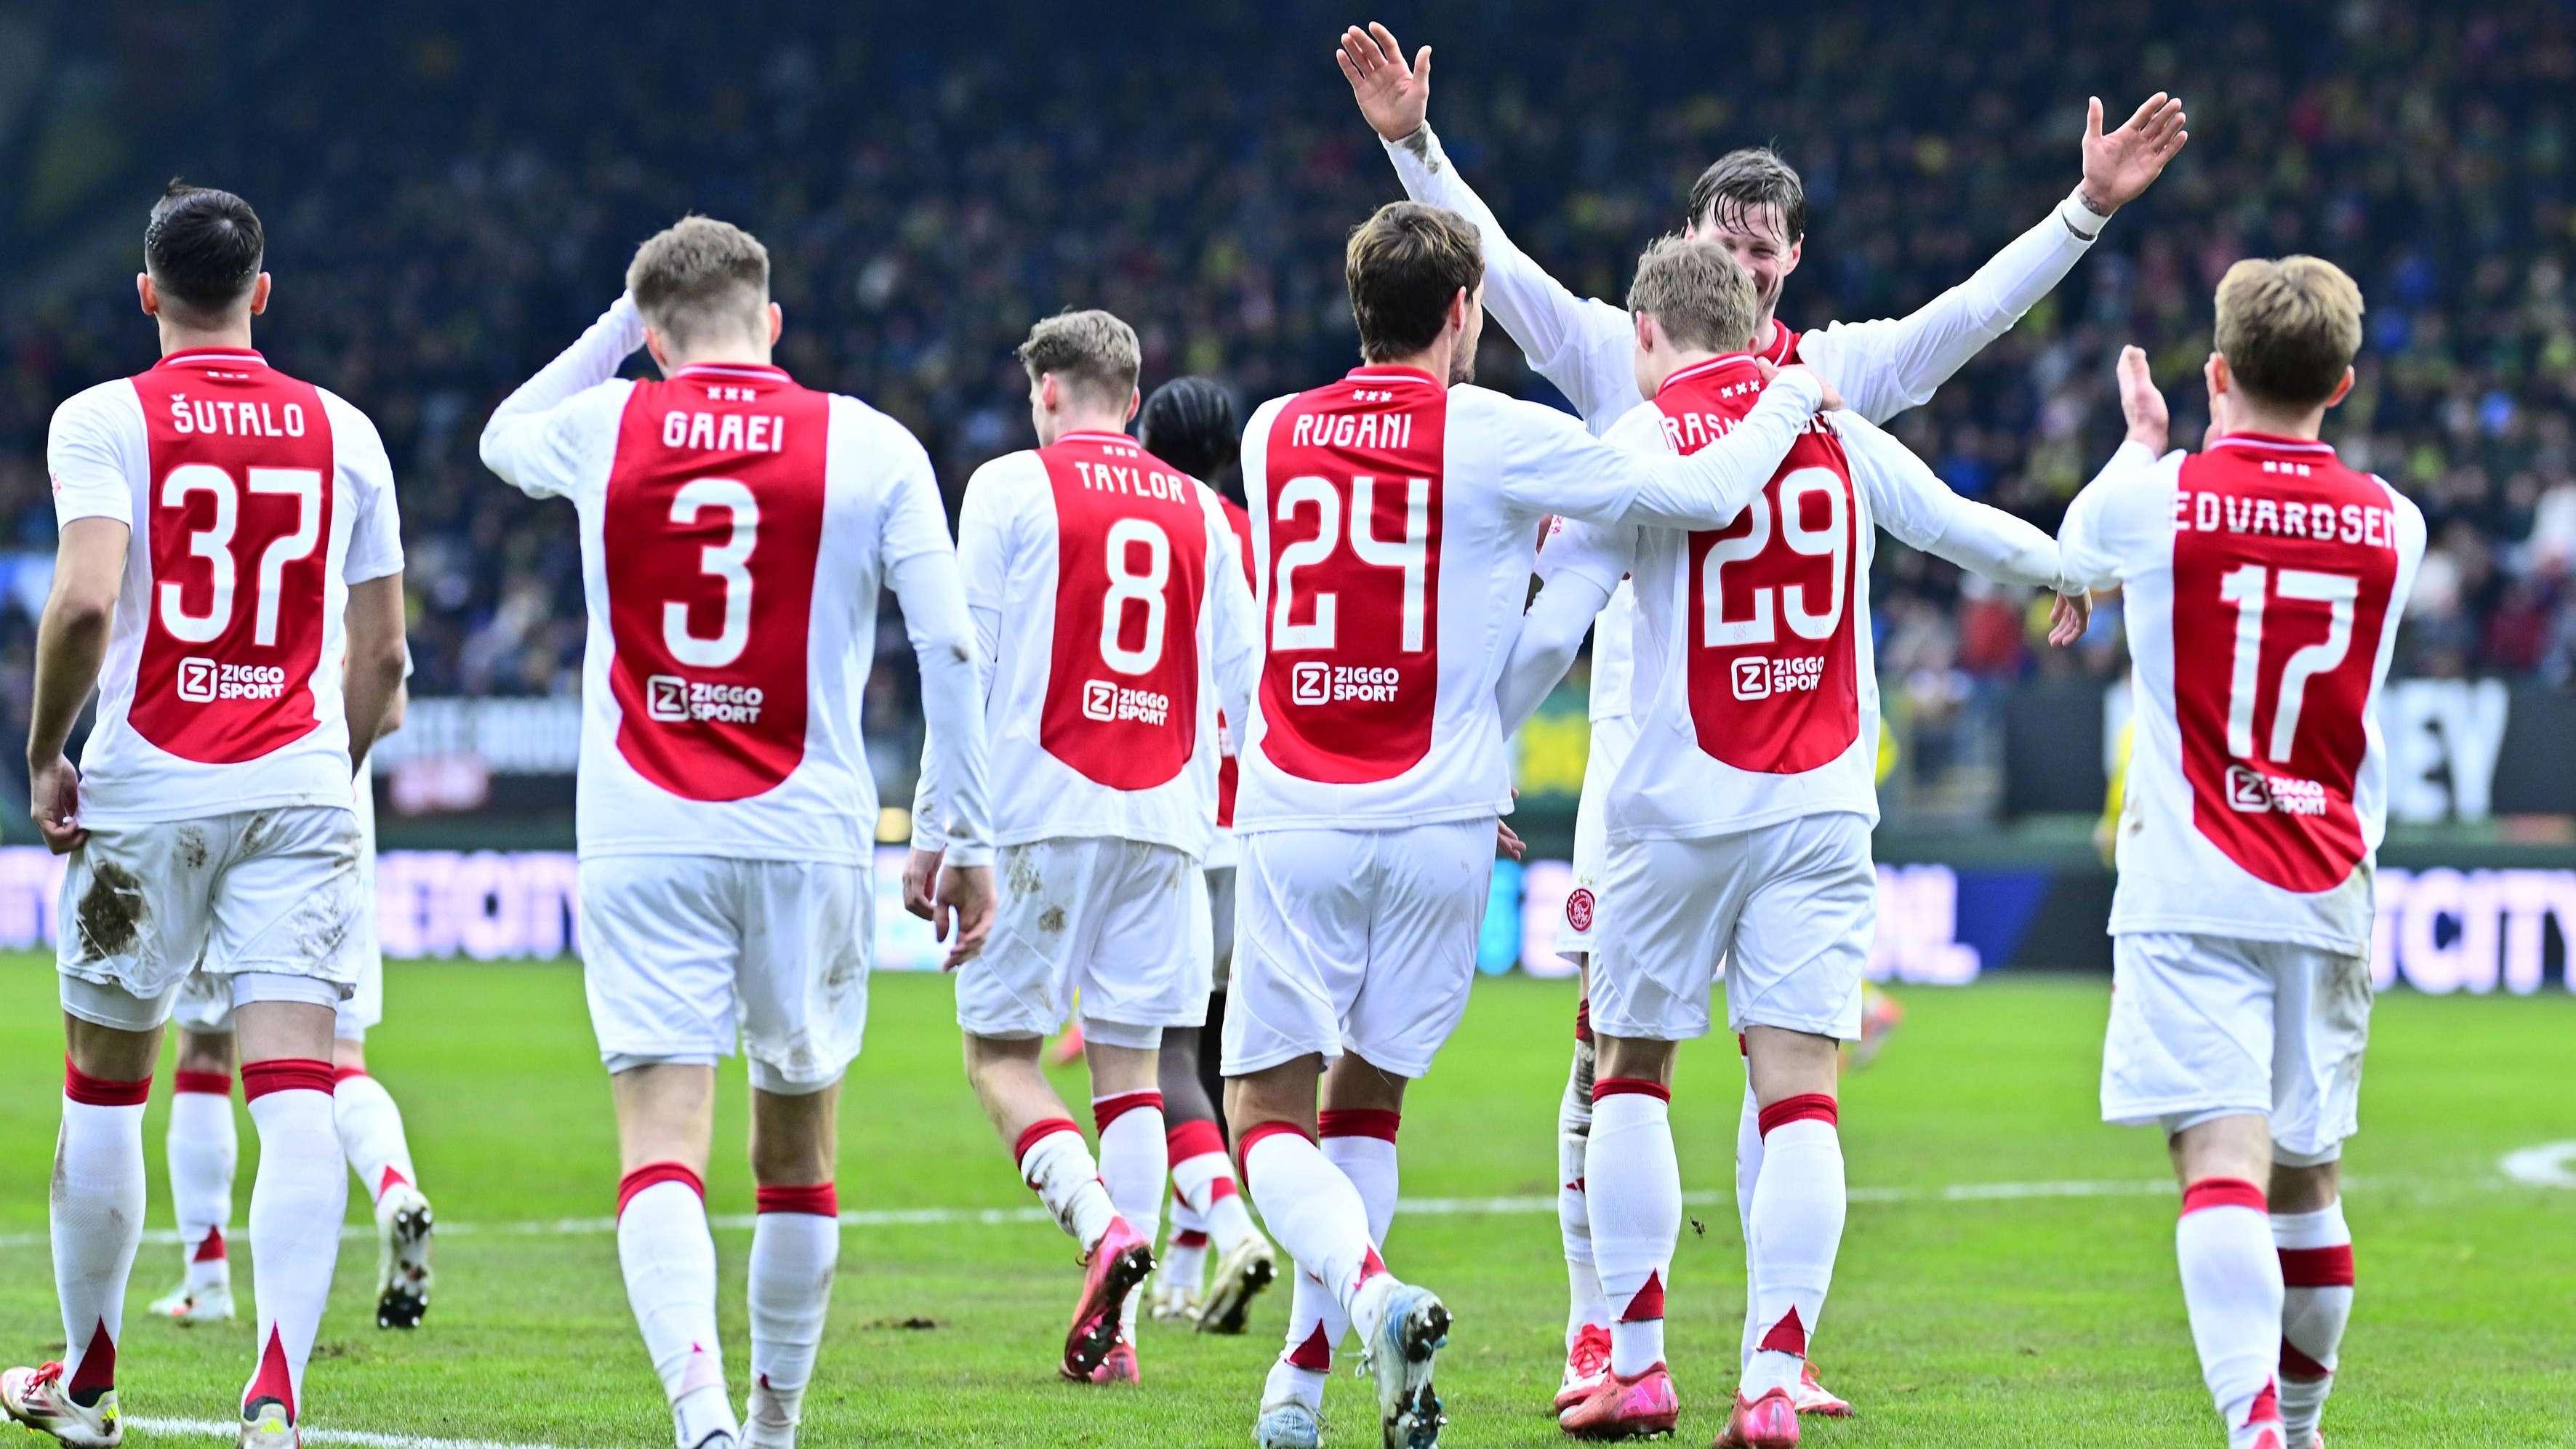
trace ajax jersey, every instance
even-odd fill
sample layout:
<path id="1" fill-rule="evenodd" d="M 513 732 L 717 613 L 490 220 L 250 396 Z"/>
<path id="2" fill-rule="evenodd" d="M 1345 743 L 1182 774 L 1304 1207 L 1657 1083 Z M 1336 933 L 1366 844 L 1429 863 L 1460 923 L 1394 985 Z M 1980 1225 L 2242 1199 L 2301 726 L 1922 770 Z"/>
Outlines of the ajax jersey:
<path id="1" fill-rule="evenodd" d="M 878 797 L 864 756 L 859 711 L 873 657 L 879 591 L 897 563 L 950 545 L 928 457 L 903 427 L 855 399 L 804 389 L 777 367 L 725 364 L 683 367 L 665 381 L 603 381 L 546 410 L 496 419 L 485 438 L 485 461 L 531 496 L 570 496 L 579 511 L 589 623 L 584 673 L 584 736 L 577 794 L 582 855 L 657 854 L 862 863 L 872 845 Z"/>
<path id="2" fill-rule="evenodd" d="M 2377 478 L 2345 467 L 2324 443 L 2239 433 L 2217 439 L 2206 452 L 2154 458 L 2129 444 L 2071 507 L 2060 538 L 2079 583 L 2124 589 L 2124 619 L 2132 655 L 2136 733 L 2119 836 L 2120 876 L 2110 925 L 2114 933 L 2156 931 L 2300 942 L 2351 954 L 2367 951 L 2373 923 L 2372 864 L 2385 827 L 2386 759 L 2376 710 L 2405 602 L 2426 544 L 2426 529 L 2418 507 Z"/>
<path id="3" fill-rule="evenodd" d="M 961 510 L 958 546 L 968 604 L 992 670 L 985 711 L 994 782 L 995 842 L 1004 846 L 1054 838 L 1110 837 L 1157 843 L 1200 856 L 1211 844 L 1216 818 L 1219 702 L 1226 682 L 1248 691 L 1258 639 L 1232 531 L 1213 492 L 1119 433 L 1073 432 L 1044 448 L 1011 454 L 986 464 L 970 479 Z"/>
<path id="4" fill-rule="evenodd" d="M 131 527 L 125 570 L 101 677 L 98 719 L 83 754 L 82 819 L 97 826 L 133 825 L 284 805 L 353 805 L 343 689 L 347 588 L 400 571 L 403 561 L 391 470 L 373 424 L 342 399 L 276 371 L 250 349 L 194 349 L 174 353 L 140 376 L 87 389 L 56 410 L 47 451 L 59 522 L 110 517 Z"/>

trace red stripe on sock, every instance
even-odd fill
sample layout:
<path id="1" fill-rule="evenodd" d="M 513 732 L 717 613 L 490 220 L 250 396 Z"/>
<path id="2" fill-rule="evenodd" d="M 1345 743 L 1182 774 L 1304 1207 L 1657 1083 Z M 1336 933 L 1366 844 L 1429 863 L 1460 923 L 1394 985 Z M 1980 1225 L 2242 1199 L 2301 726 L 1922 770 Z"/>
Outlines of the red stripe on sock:
<path id="1" fill-rule="evenodd" d="M 181 1070 L 174 1074 L 174 1091 L 178 1093 L 193 1093 L 229 1097 L 232 1087 L 232 1075 L 228 1072 L 216 1072 Z"/>
<path id="2" fill-rule="evenodd" d="M 1589 1044 L 1594 1040 L 1589 1013 L 1588 997 L 1579 1000 L 1575 1019 L 1575 1037 L 1578 1042 Z"/>
<path id="3" fill-rule="evenodd" d="M 334 1066 L 332 1076 L 334 1086 L 353 1078 L 361 1078 L 368 1075 L 364 1067 Z"/>
<path id="4" fill-rule="evenodd" d="M 1147 1090 L 1118 1094 L 1094 1100 L 1093 1107 L 1097 1129 L 1104 1132 L 1120 1117 L 1132 1111 L 1148 1108 L 1160 1112 L 1164 1104 L 1163 1095 L 1158 1091 Z"/>
<path id="5" fill-rule="evenodd" d="M 108 1107 L 141 1106 L 148 1101 L 151 1082 L 150 1074 L 136 1081 L 119 1081 L 89 1076 L 76 1068 L 67 1053 L 65 1060 L 64 1094 L 69 1100 L 86 1105 Z"/>
<path id="6" fill-rule="evenodd" d="M 1810 1093 L 1788 1097 L 1760 1108 L 1757 1115 L 1759 1133 L 1766 1137 L 1774 1130 L 1791 1122 L 1803 1120 L 1818 1120 L 1831 1127 L 1838 1127 L 1838 1103 L 1830 1094 Z"/>
<path id="7" fill-rule="evenodd" d="M 2333 1371 L 2300 1350 L 2285 1337 L 2280 1344 L 2279 1368 L 2282 1376 L 2294 1380 L 2312 1382 L 2330 1378 Z"/>
<path id="8" fill-rule="evenodd" d="M 200 1242 L 192 1253 L 190 1261 L 198 1263 L 227 1261 L 228 1250 L 220 1228 L 210 1226 L 205 1237 Z"/>
<path id="9" fill-rule="evenodd" d="M 620 1218 L 634 1197 L 649 1188 L 667 1182 L 678 1182 L 684 1184 L 703 1201 L 705 1194 L 703 1181 L 697 1172 L 683 1163 L 665 1161 L 647 1164 L 624 1175 L 620 1180 L 617 1199 L 617 1212 Z"/>
<path id="10" fill-rule="evenodd" d="M 1203 1119 L 1168 1123 L 1166 1133 L 1169 1161 L 1175 1164 L 1212 1153 L 1221 1154 L 1226 1150 L 1222 1133 L 1214 1121 Z"/>
<path id="11" fill-rule="evenodd" d="M 290 1423 L 296 1418 L 292 1377 L 283 1351 L 278 1329 L 273 1324 L 270 1339 L 263 1350 L 254 1378 L 244 1393 L 243 1406 L 246 1417 L 252 1407 L 264 1400 L 275 1400 L 282 1406 Z"/>
<path id="12" fill-rule="evenodd" d="M 1386 1270 L 1378 1250 L 1372 1245 L 1365 1250 L 1363 1261 L 1354 1285 L 1355 1290 L 1358 1286 L 1367 1284 L 1373 1277 L 1385 1274 Z"/>
<path id="13" fill-rule="evenodd" d="M 1210 1206 L 1221 1200 L 1239 1195 L 1239 1189 L 1231 1175 L 1217 1177 L 1211 1180 L 1209 1191 Z"/>
<path id="14" fill-rule="evenodd" d="M 1175 1230 L 1170 1240 L 1170 1246 L 1175 1249 L 1203 1249 L 1209 1245 L 1210 1239 L 1206 1232 L 1195 1230 Z"/>
<path id="15" fill-rule="evenodd" d="M 1660 1279 L 1660 1271 L 1650 1271 L 1649 1278 L 1630 1299 L 1620 1316 L 1620 1322 L 1635 1322 L 1661 1320 L 1666 1316 L 1665 1291 Z"/>
<path id="16" fill-rule="evenodd" d="M 1079 1136 L 1078 1126 L 1072 1119 L 1060 1117 L 1042 1120 L 1032 1124 L 1021 1133 L 1015 1143 L 1012 1159 L 1015 1165 L 1025 1161 L 1030 1151 L 1044 1139 L 1059 1132 L 1071 1132 Z"/>
<path id="17" fill-rule="evenodd" d="M 2223 1207 L 2246 1207 L 2258 1212 L 2267 1211 L 2266 1197 L 2262 1188 L 2247 1180 L 2232 1178 L 2208 1178 L 2191 1183 L 2184 1190 L 2180 1211 L 2184 1216 L 2203 1209 Z"/>
<path id="18" fill-rule="evenodd" d="M 116 1344 L 109 1335 L 101 1317 L 88 1344 L 83 1350 L 79 1364 L 66 1386 L 66 1393 L 85 1407 L 94 1407 L 99 1395 L 114 1386 L 116 1363 Z"/>
<path id="19" fill-rule="evenodd" d="M 394 1166 L 388 1164 L 383 1170 L 374 1189 L 374 1196 L 379 1199 L 396 1185 L 409 1185 L 410 1180 Z"/>
<path id="20" fill-rule="evenodd" d="M 2278 1405 L 2277 1384 L 2268 1381 L 2250 1405 L 2248 1416 L 2242 1427 L 2249 1427 L 2263 1423 L 2278 1423 L 2281 1417 Z"/>
<path id="21" fill-rule="evenodd" d="M 1318 1137 L 1370 1137 L 1390 1143 L 1396 1142 L 1400 1121 L 1400 1112 L 1383 1109 L 1332 1109 L 1320 1112 L 1318 1119 Z"/>
<path id="22" fill-rule="evenodd" d="M 282 1091 L 309 1090 L 330 1094 L 334 1085 L 333 1069 L 327 1060 L 284 1058 L 243 1064 L 241 1071 L 245 1100 L 255 1101 L 269 1094 Z"/>
<path id="23" fill-rule="evenodd" d="M 756 1211 L 761 1214 L 785 1213 L 837 1218 L 838 1212 L 836 1183 L 826 1182 L 814 1185 L 760 1186 L 756 1188 Z"/>
<path id="24" fill-rule="evenodd" d="M 1737 1032 L 1736 1037 L 1738 1044 L 1740 1057 L 1749 1059 L 1749 1044 L 1746 1034 Z"/>
<path id="25" fill-rule="evenodd" d="M 1257 1124 L 1241 1135 L 1236 1142 L 1238 1169 L 1245 1181 L 1249 1181 L 1248 1163 L 1251 1152 L 1258 1143 L 1268 1137 L 1283 1134 L 1293 1134 L 1311 1142 L 1315 1140 L 1304 1128 L 1287 1122 L 1270 1121 Z"/>
<path id="26" fill-rule="evenodd" d="M 1596 1106 L 1606 1098 L 1622 1095 L 1644 1095 L 1669 1103 L 1671 1095 L 1669 1087 L 1647 1079 L 1621 1078 L 1596 1079 L 1593 1090 L 1593 1101 Z"/>
<path id="27" fill-rule="evenodd" d="M 1331 1365 L 1331 1345 L 1326 1339 L 1320 1321 L 1309 1336 L 1285 1355 L 1286 1362 L 1299 1369 L 1317 1373 L 1329 1372 Z"/>
<path id="28" fill-rule="evenodd" d="M 1807 1332 L 1794 1306 L 1779 1321 L 1774 1324 L 1757 1346 L 1760 1351 L 1791 1353 L 1804 1357 L 1807 1344 Z"/>
<path id="29" fill-rule="evenodd" d="M 2351 1287 L 2355 1282 L 2355 1270 L 2352 1246 L 2348 1244 L 2302 1249 L 2278 1249 L 2285 1288 Z"/>

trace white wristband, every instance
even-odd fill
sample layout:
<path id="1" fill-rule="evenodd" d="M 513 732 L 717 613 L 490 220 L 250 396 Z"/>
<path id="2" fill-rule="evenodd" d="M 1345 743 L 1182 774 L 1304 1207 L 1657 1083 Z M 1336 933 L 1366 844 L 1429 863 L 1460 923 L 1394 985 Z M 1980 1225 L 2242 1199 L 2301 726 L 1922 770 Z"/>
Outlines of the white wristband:
<path id="1" fill-rule="evenodd" d="M 2085 203 L 2080 185 L 2059 204 L 2058 215 L 2063 224 L 2078 239 L 2088 244 L 2097 239 L 2109 218 L 2095 211 Z"/>

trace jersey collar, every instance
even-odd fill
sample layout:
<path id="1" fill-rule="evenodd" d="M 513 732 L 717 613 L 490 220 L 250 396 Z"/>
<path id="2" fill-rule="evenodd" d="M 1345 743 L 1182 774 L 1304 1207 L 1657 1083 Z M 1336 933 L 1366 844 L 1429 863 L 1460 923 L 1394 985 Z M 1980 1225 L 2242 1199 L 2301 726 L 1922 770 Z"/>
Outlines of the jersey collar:
<path id="1" fill-rule="evenodd" d="M 792 379 L 784 369 L 769 365 L 742 363 L 705 363 L 683 366 L 670 375 L 670 380 L 677 381 L 686 378 L 708 377 L 756 380 L 779 384 L 791 383 Z"/>
<path id="2" fill-rule="evenodd" d="M 266 366 L 264 356 L 256 350 L 246 348 L 207 347 L 176 350 L 162 357 L 155 367 L 184 366 Z"/>
<path id="3" fill-rule="evenodd" d="M 1124 433 L 1093 429 L 1081 429 L 1060 434 L 1056 440 L 1057 444 L 1080 442 L 1133 446 L 1138 446 L 1136 439 Z"/>
<path id="4" fill-rule="evenodd" d="M 1787 360 L 1795 349 L 1799 334 L 1775 316 L 1773 320 L 1775 339 L 1772 347 L 1768 349 L 1766 359 L 1776 365 L 1788 365 Z"/>
<path id="5" fill-rule="evenodd" d="M 2321 441 L 2250 432 L 2231 432 L 2211 441 L 2210 447 L 2236 447 L 2275 451 L 2305 453 L 2331 456 L 2336 452 L 2332 446 Z"/>
<path id="6" fill-rule="evenodd" d="M 1684 382 L 1713 376 L 1718 373 L 1750 368 L 1755 359 L 1749 353 L 1734 352 L 1701 361 L 1676 370 L 1666 378 L 1656 391 L 1659 398 L 1667 391 Z"/>
<path id="7" fill-rule="evenodd" d="M 1439 380 L 1426 370 L 1415 367 L 1399 365 L 1371 364 L 1355 369 L 1346 375 L 1345 381 L 1372 383 L 1411 383 L 1439 386 Z"/>

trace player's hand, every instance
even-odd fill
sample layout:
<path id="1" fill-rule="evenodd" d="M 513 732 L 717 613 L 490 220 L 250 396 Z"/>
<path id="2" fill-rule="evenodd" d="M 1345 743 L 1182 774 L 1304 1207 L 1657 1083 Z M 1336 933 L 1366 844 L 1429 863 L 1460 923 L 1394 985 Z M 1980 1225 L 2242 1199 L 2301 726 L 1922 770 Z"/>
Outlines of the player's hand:
<path id="1" fill-rule="evenodd" d="M 2048 640 L 2054 647 L 2066 648 L 2080 640 L 2088 628 L 2092 609 L 2092 598 L 2089 592 L 2070 595 L 2058 595 L 2052 607 Z"/>
<path id="2" fill-rule="evenodd" d="M 1762 359 L 1754 359 L 1757 370 L 1767 387 L 1785 373 L 1797 373 L 1813 378 L 1819 387 L 1821 396 L 1817 411 L 1822 412 L 1840 411 L 1846 407 L 1845 401 L 1830 377 L 1811 365 L 1800 363 L 1788 368 L 1782 368 Z"/>
<path id="3" fill-rule="evenodd" d="M 2082 143 L 2082 194 L 2089 208 L 2106 217 L 2147 189 L 2189 139 L 2182 101 L 2160 91 L 2143 103 L 2127 122 L 2107 135 L 2103 130 L 2104 107 L 2098 97 L 2089 98 L 2085 136 Z"/>
<path id="4" fill-rule="evenodd" d="M 31 816 L 48 848 L 55 854 L 65 854 L 83 845 L 89 833 L 77 823 L 79 771 L 68 759 L 58 754 L 49 761 L 31 764 L 29 778 Z"/>
<path id="5" fill-rule="evenodd" d="M 1355 26 L 1344 30 L 1335 57 L 1369 126 L 1386 142 L 1399 143 L 1419 132 L 1426 123 L 1431 49 L 1423 46 L 1409 71 L 1402 59 L 1403 51 L 1386 26 L 1372 21 L 1365 32 Z"/>
<path id="6" fill-rule="evenodd" d="M 934 938 L 951 944 L 942 970 L 953 971 L 978 955 L 992 927 L 996 905 L 992 868 L 988 866 L 948 866 L 941 869 L 934 901 Z"/>
<path id="7" fill-rule="evenodd" d="M 1507 821 L 1497 820 L 1497 848 L 1499 853 L 1516 862 L 1523 860 L 1526 852 L 1526 844 L 1513 830 Z"/>
<path id="8" fill-rule="evenodd" d="M 2129 440 L 2143 444 L 2152 452 L 2161 454 L 2167 445 L 2170 423 L 2168 405 L 2153 381 L 2146 356 L 2140 347 L 2130 344 L 2122 349 L 2116 368 L 2120 398 Z"/>
<path id="9" fill-rule="evenodd" d="M 2213 446 L 2218 439 L 2232 430 L 2228 394 L 2220 388 L 2217 378 L 2217 365 L 2221 355 L 2214 350 L 2204 365 L 2204 380 L 2207 391 L 2209 421 L 2202 442 L 2203 451 Z"/>
<path id="10" fill-rule="evenodd" d="M 945 850 L 929 850 L 916 847 L 910 851 L 902 877 L 902 901 L 907 912 L 927 921 L 933 918 L 933 885 L 937 878 Z"/>

